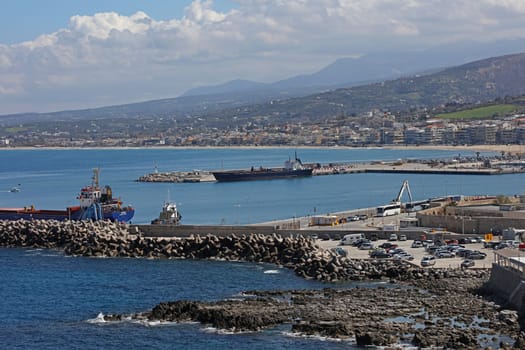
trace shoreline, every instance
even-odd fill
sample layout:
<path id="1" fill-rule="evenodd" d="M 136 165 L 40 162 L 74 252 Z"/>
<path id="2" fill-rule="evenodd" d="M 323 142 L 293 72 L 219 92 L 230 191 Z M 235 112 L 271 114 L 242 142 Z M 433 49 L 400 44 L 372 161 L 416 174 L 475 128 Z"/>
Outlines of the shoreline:
<path id="1" fill-rule="evenodd" d="M 399 145 L 367 146 L 362 147 L 354 146 L 148 146 L 126 147 L 109 147 L 105 146 L 97 147 L 59 147 L 55 146 L 33 147 L 28 146 L 18 147 L 0 147 L 0 151 L 35 150 L 136 150 L 140 149 L 157 150 L 179 150 L 218 149 L 313 149 L 348 149 L 352 150 L 365 149 L 411 150 L 461 150 L 487 152 L 502 152 L 514 154 L 525 154 L 525 145 L 512 144 L 510 145 L 496 144 L 494 145 L 485 144 L 481 145 Z"/>

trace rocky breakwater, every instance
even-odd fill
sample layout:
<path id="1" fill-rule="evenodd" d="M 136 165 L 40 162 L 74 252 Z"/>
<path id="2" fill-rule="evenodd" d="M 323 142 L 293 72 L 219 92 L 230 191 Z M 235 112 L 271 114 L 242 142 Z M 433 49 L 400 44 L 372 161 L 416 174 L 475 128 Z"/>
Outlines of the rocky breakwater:
<path id="1" fill-rule="evenodd" d="M 62 248 L 66 254 L 78 256 L 186 259 L 214 259 L 230 261 L 241 261 L 269 263 L 293 269 L 296 274 L 304 278 L 328 282 L 385 279 L 402 281 L 443 279 L 451 273 L 440 269 L 422 269 L 404 261 L 366 259 L 362 260 L 346 258 L 333 251 L 321 249 L 316 245 L 315 240 L 303 236 L 285 237 L 276 234 L 270 235 L 255 234 L 245 235 L 216 236 L 211 234 L 204 236 L 190 236 L 184 239 L 164 239 L 143 237 L 139 234 L 129 233 L 127 225 L 108 222 L 72 221 L 0 221 L 0 246 L 15 247 Z"/>
<path id="2" fill-rule="evenodd" d="M 17 247 L 62 248 L 67 254 L 80 256 L 135 257 L 185 259 L 213 259 L 271 263 L 293 269 L 301 277 L 323 281 L 331 281 L 377 279 L 385 277 L 404 280 L 420 276 L 419 269 L 414 270 L 408 263 L 391 261 L 355 260 L 345 258 L 332 251 L 319 249 L 314 240 L 302 236 L 290 237 L 257 234 L 221 237 L 210 234 L 205 236 L 191 236 L 185 239 L 169 239 L 147 238 L 128 232 L 128 226 L 109 222 L 57 221 L 0 221 L 0 246 Z"/>
<path id="3" fill-rule="evenodd" d="M 67 221 L 45 220 L 20 220 L 16 221 L 4 220 L 0 220 L 0 246 L 7 247 L 59 248 L 66 249 L 72 245 L 82 244 L 89 248 L 95 247 L 98 240 L 103 241 L 118 241 L 123 243 L 130 240 L 132 236 L 129 234 L 127 225 L 105 221 Z"/>

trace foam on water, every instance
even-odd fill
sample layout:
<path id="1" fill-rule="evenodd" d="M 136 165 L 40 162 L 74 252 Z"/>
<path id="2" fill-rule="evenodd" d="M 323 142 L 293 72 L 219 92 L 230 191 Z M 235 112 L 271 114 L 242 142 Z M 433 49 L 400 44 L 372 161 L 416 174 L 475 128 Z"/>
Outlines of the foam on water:
<path id="1" fill-rule="evenodd" d="M 283 331 L 282 334 L 289 337 L 298 338 L 313 339 L 325 342 L 325 341 L 336 342 L 343 342 L 354 345 L 356 344 L 355 337 L 339 338 L 333 338 L 324 336 L 316 335 L 309 335 L 302 333 L 297 332 Z"/>
<path id="2" fill-rule="evenodd" d="M 104 319 L 104 315 L 101 311 L 95 318 L 89 319 L 86 321 L 87 323 L 96 324 L 104 324 L 109 322 Z"/>

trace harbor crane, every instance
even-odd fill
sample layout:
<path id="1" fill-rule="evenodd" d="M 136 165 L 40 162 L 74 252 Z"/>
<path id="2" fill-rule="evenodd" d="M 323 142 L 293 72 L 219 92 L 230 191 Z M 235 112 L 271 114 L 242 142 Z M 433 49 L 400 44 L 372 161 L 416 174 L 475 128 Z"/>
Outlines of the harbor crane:
<path id="1" fill-rule="evenodd" d="M 413 200 L 409 185 L 408 180 L 404 180 L 404 181 L 400 189 L 397 197 L 391 202 L 393 203 L 397 203 L 401 204 L 401 199 L 405 190 L 407 191 L 409 197 L 410 203 L 414 201 Z"/>

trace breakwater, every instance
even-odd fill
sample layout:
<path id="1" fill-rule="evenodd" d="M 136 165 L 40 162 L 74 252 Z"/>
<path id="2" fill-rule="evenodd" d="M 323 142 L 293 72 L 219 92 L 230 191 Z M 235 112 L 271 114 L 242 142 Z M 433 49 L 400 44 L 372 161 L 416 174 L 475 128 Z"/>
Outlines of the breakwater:
<path id="1" fill-rule="evenodd" d="M 269 263 L 293 269 L 296 274 L 304 278 L 328 282 L 365 280 L 392 279 L 407 281 L 418 279 L 442 279 L 450 273 L 445 270 L 437 269 L 423 269 L 404 261 L 365 259 L 353 259 L 342 256 L 334 251 L 321 249 L 315 244 L 315 240 L 301 235 L 284 237 L 277 235 L 250 234 L 221 236 L 210 234 L 204 236 L 193 235 L 180 239 L 170 239 L 145 237 L 129 231 L 129 226 L 105 221 L 98 222 L 70 221 L 62 222 L 50 220 L 44 221 L 0 221 L 0 247 L 21 247 L 54 248 L 62 249 L 66 254 L 77 256 L 187 259 L 214 259 L 230 261 L 243 261 Z"/>
<path id="2" fill-rule="evenodd" d="M 304 166 L 313 170 L 312 175 L 316 176 L 325 175 L 369 173 L 426 174 L 457 175 L 499 175 L 519 173 L 525 172 L 525 162 L 518 160 L 503 160 L 498 157 L 486 157 L 478 159 L 466 158 L 453 161 L 449 160 L 407 159 L 403 160 L 344 163 L 331 163 L 327 164 L 315 163 L 306 164 Z M 211 171 L 195 171 L 191 172 L 177 171 L 169 172 L 156 172 L 143 175 L 135 181 L 142 182 L 207 182 L 216 181 Z"/>

